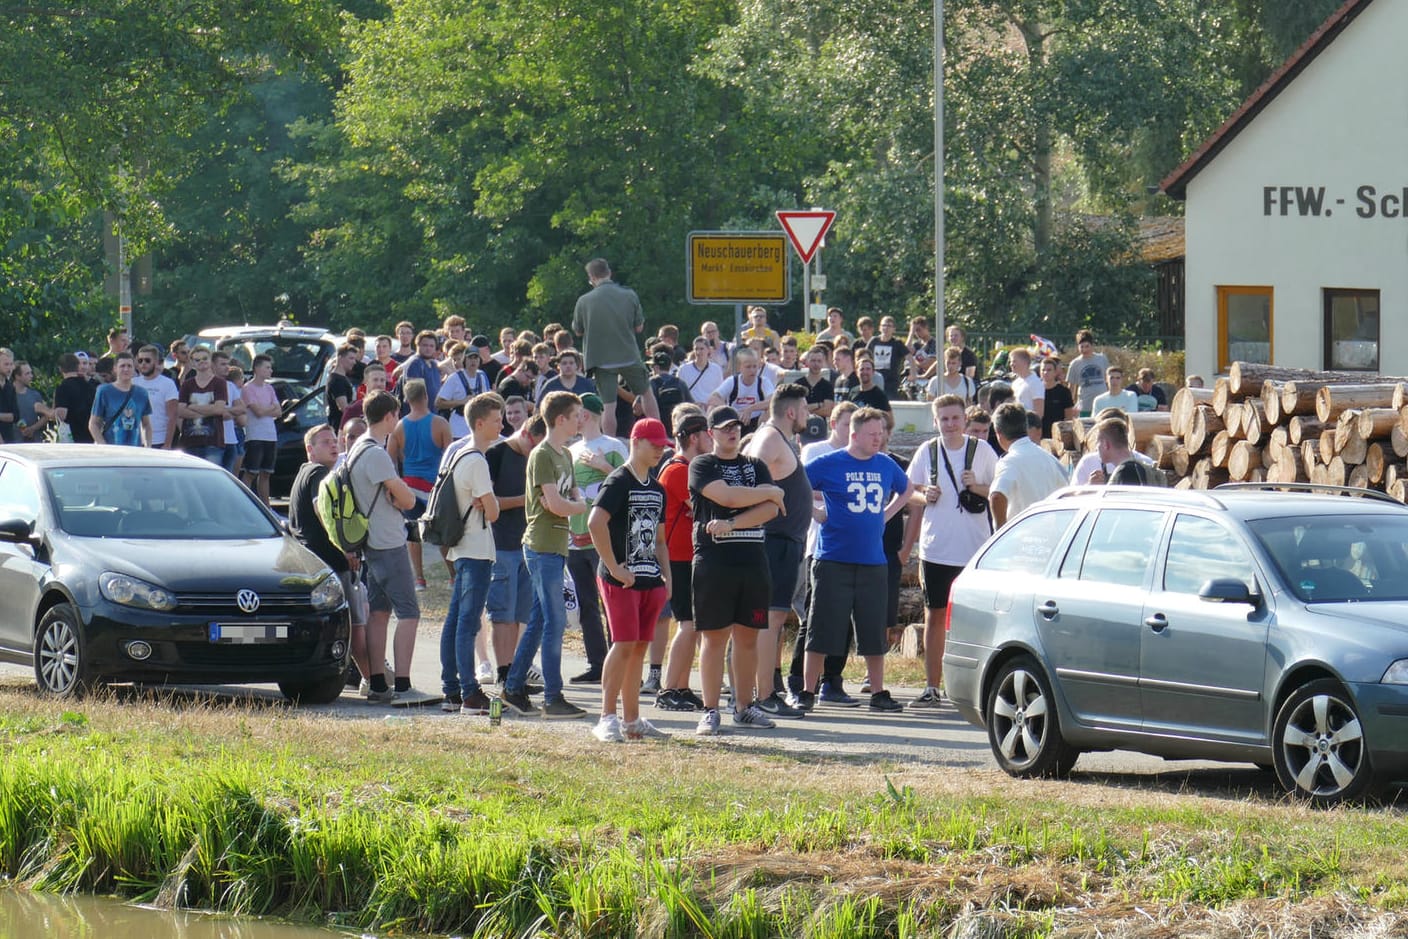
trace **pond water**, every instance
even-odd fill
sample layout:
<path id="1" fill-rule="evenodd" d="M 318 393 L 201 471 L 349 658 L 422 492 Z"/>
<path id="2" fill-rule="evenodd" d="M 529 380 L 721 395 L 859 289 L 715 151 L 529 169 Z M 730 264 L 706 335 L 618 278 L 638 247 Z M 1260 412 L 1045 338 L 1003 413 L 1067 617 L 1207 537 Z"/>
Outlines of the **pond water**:
<path id="1" fill-rule="evenodd" d="M 0 939 L 195 939 L 343 939 L 354 934 L 252 918 L 238 918 L 182 911 L 161 911 L 126 904 L 114 899 L 84 896 L 59 896 L 8 888 L 0 890 Z"/>

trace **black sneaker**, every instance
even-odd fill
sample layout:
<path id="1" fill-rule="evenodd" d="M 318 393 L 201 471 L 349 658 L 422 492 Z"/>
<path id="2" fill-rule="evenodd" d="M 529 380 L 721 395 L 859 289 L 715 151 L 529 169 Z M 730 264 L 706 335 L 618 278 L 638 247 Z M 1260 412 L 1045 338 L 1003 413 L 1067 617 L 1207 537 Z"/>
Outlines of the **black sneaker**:
<path id="1" fill-rule="evenodd" d="M 544 689 L 542 685 L 530 681 L 525 683 L 524 689 L 524 693 L 528 695 L 538 695 L 543 693 Z"/>
<path id="2" fill-rule="evenodd" d="M 660 709 L 670 711 L 694 711 L 693 703 L 681 699 L 680 692 L 676 690 L 665 690 L 658 694 L 655 701 L 655 706 Z"/>
<path id="3" fill-rule="evenodd" d="M 533 715 L 537 710 L 533 705 L 526 692 L 511 692 L 505 689 L 499 696 L 507 709 L 511 709 L 514 713 L 524 716 Z"/>
<path id="4" fill-rule="evenodd" d="M 869 704 L 870 710 L 874 711 L 895 713 L 904 711 L 904 705 L 894 700 L 889 691 L 881 691 L 871 694 Z"/>
<path id="5" fill-rule="evenodd" d="M 772 717 L 787 719 L 800 719 L 805 717 L 805 711 L 790 705 L 775 692 L 769 696 L 756 702 L 757 707 Z"/>
<path id="6" fill-rule="evenodd" d="M 587 684 L 600 683 L 602 675 L 600 669 L 588 669 L 587 671 L 580 674 L 569 679 L 570 683 L 577 684 Z"/>
<path id="7" fill-rule="evenodd" d="M 453 713 L 458 713 L 462 705 L 462 699 L 460 695 L 448 695 L 443 698 L 440 706 L 442 711 Z"/>
<path id="8" fill-rule="evenodd" d="M 491 702 L 482 689 L 464 697 L 460 711 L 460 714 L 480 716 L 489 714 Z"/>
<path id="9" fill-rule="evenodd" d="M 579 719 L 586 716 L 585 710 L 570 703 L 564 698 L 559 697 L 550 702 L 546 703 L 542 710 L 542 716 L 549 720 L 562 720 Z"/>
<path id="10" fill-rule="evenodd" d="M 790 702 L 793 707 L 803 712 L 813 711 L 816 706 L 817 698 L 815 693 L 806 691 L 798 691 L 793 694 Z"/>
<path id="11" fill-rule="evenodd" d="M 838 683 L 834 685 L 830 682 L 823 681 L 820 686 L 820 691 L 818 697 L 821 702 L 842 707 L 859 707 L 860 700 L 846 693 L 843 687 Z"/>
<path id="12" fill-rule="evenodd" d="M 688 688 L 678 689 L 678 694 L 681 701 L 689 703 L 695 711 L 704 711 L 708 709 L 700 696 Z"/>

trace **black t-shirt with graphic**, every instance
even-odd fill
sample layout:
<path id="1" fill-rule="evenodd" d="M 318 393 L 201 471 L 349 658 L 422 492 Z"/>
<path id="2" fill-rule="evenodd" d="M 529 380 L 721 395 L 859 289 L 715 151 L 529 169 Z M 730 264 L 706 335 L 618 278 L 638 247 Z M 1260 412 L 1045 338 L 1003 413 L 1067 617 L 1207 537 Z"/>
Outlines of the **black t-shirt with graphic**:
<path id="1" fill-rule="evenodd" d="M 727 485 L 750 487 L 773 483 L 764 461 L 743 455 L 727 460 L 710 453 L 695 458 L 689 462 L 689 485 L 694 522 L 693 542 L 696 559 L 706 558 L 730 565 L 765 565 L 764 541 L 765 533 L 763 526 L 735 530 L 717 540 L 707 532 L 707 524 L 714 519 L 732 519 L 746 512 L 746 508 L 727 508 L 705 497 L 702 492 L 714 480 L 723 480 Z"/>
<path id="2" fill-rule="evenodd" d="M 608 529 L 613 552 L 617 561 L 634 573 L 632 589 L 645 590 L 663 586 L 664 581 L 656 553 L 657 535 L 664 516 L 665 492 L 659 482 L 648 474 L 642 483 L 627 464 L 614 469 L 601 484 L 594 505 L 609 514 Z M 604 581 L 615 586 L 623 586 L 610 573 L 603 562 L 598 565 L 598 574 Z"/>

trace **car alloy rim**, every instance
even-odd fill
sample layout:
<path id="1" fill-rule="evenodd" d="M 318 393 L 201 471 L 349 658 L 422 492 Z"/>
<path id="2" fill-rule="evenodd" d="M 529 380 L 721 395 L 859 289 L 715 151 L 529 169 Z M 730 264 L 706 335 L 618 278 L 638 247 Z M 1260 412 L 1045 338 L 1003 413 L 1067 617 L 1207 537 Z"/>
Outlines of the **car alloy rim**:
<path id="1" fill-rule="evenodd" d="M 1300 704 L 1290 716 L 1282 736 L 1282 752 L 1285 763 L 1299 790 L 1311 795 L 1332 796 L 1342 791 L 1352 784 L 1360 771 L 1364 758 L 1362 727 L 1353 709 L 1338 697 L 1324 694 L 1312 696 Z"/>
<path id="2" fill-rule="evenodd" d="M 1000 751 L 1005 759 L 1016 766 L 1026 765 L 1037 758 L 1045 741 L 1047 726 L 1048 703 L 1039 683 L 1029 671 L 1019 669 L 1010 673 L 1004 680 L 995 698 L 993 710 L 993 720 Z"/>
<path id="3" fill-rule="evenodd" d="M 78 647 L 77 636 L 68 623 L 62 620 L 55 620 L 43 635 L 39 652 L 41 673 L 48 688 L 56 692 L 66 692 L 74 682 L 78 661 Z"/>

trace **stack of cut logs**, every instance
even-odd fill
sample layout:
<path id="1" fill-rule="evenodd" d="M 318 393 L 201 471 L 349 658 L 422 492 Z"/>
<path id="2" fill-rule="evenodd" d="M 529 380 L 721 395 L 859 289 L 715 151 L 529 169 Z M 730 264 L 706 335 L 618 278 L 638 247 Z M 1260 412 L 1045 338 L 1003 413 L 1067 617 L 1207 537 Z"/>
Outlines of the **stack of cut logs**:
<path id="1" fill-rule="evenodd" d="M 1238 362 L 1210 389 L 1181 388 L 1174 396 L 1169 412 L 1145 412 L 1129 415 L 1134 446 L 1154 459 L 1176 488 L 1210 488 L 1228 481 L 1309 482 L 1377 489 L 1408 503 L 1408 379 L 1373 376 L 1362 373 L 1313 371 Z M 1057 422 L 1055 436 L 1042 444 L 1068 466 L 1095 447 L 1092 419 Z"/>

